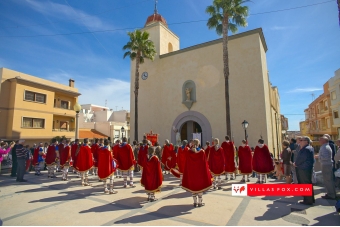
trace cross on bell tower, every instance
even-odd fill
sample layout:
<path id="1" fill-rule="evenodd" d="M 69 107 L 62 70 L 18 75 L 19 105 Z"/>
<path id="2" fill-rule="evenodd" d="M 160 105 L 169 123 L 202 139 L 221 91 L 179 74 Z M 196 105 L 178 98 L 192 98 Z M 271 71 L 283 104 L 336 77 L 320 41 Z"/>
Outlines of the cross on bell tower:
<path id="1" fill-rule="evenodd" d="M 155 3 L 154 14 L 158 14 L 157 6 L 158 0 L 155 0 Z"/>

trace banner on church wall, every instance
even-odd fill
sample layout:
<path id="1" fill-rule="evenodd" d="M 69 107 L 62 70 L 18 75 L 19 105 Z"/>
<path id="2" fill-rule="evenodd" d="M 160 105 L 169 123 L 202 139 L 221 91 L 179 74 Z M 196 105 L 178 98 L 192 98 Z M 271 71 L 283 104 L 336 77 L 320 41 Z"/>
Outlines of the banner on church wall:
<path id="1" fill-rule="evenodd" d="M 150 141 L 154 147 L 155 144 L 158 140 L 158 134 L 154 134 L 152 131 L 149 133 L 144 134 L 146 135 L 146 139 Z"/>
<path id="2" fill-rule="evenodd" d="M 198 139 L 201 143 L 202 145 L 201 137 L 201 133 L 193 133 L 193 139 Z"/>

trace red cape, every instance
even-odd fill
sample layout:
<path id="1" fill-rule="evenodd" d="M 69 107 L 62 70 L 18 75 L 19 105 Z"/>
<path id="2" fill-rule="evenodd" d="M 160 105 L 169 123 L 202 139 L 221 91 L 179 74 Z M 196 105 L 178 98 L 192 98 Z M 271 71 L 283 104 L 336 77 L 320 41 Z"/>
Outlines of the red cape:
<path id="1" fill-rule="evenodd" d="M 210 149 L 214 146 L 207 146 L 206 150 L 205 148 L 205 153 L 207 160 L 208 160 L 210 152 Z"/>
<path id="2" fill-rule="evenodd" d="M 239 160 L 239 170 L 241 174 L 251 174 L 253 170 L 252 163 L 252 156 L 250 147 L 247 145 L 245 146 L 239 146 L 238 154 Z"/>
<path id="3" fill-rule="evenodd" d="M 235 163 L 235 159 L 234 144 L 230 141 L 228 142 L 224 141 L 221 146 L 222 147 L 224 151 L 225 163 L 225 172 L 228 173 L 234 173 L 236 169 Z"/>
<path id="4" fill-rule="evenodd" d="M 82 145 L 80 148 L 80 150 L 77 156 L 77 163 L 76 167 L 79 172 L 85 172 L 90 170 L 93 166 L 93 158 L 90 146 L 86 145 Z"/>
<path id="5" fill-rule="evenodd" d="M 50 145 L 47 150 L 46 157 L 45 161 L 47 166 L 51 165 L 55 165 L 56 163 L 56 149 L 55 145 Z"/>
<path id="6" fill-rule="evenodd" d="M 98 144 L 93 144 L 91 147 L 91 151 L 93 155 L 94 163 L 94 167 L 98 167 L 98 161 L 97 163 L 98 157 L 98 152 L 99 148 L 100 148 Z"/>
<path id="7" fill-rule="evenodd" d="M 212 176 L 209 169 L 203 149 L 201 149 L 198 153 L 194 152 L 190 150 L 187 154 L 186 161 L 185 169 L 183 175 L 182 183 L 182 187 L 183 189 L 193 193 L 198 193 L 206 191 L 210 189 L 212 185 Z"/>
<path id="8" fill-rule="evenodd" d="M 33 163 L 31 164 L 36 165 L 40 163 L 38 161 L 39 157 L 39 148 L 41 147 L 38 147 L 34 149 L 33 159 Z"/>
<path id="9" fill-rule="evenodd" d="M 76 169 L 76 164 L 77 156 L 75 155 L 76 153 L 77 147 L 78 149 L 78 144 L 74 144 L 72 145 L 71 146 L 71 155 L 74 169 L 75 167 Z"/>
<path id="10" fill-rule="evenodd" d="M 141 181 L 141 185 L 145 188 L 146 192 L 150 193 L 151 192 L 157 192 L 161 190 L 162 183 L 163 179 L 161 164 L 158 158 L 155 155 L 150 158 L 152 159 L 147 160 L 144 166 Z"/>
<path id="11" fill-rule="evenodd" d="M 147 159 L 148 151 L 148 145 L 144 145 L 140 147 L 138 154 L 138 165 L 141 166 L 139 167 L 143 169 L 144 165 L 147 161 L 148 157 Z"/>
<path id="12" fill-rule="evenodd" d="M 58 149 L 59 153 L 63 151 L 64 147 L 64 144 L 62 143 L 58 145 Z"/>
<path id="13" fill-rule="evenodd" d="M 168 158 L 169 159 L 167 159 L 165 168 L 170 170 L 170 171 L 175 177 L 180 178 L 180 172 L 178 171 L 177 164 L 177 156 L 175 152 L 175 150 L 172 151 L 171 150 Z M 170 156 L 171 158 L 169 161 Z"/>
<path id="14" fill-rule="evenodd" d="M 62 148 L 62 151 L 59 150 L 60 163 L 60 167 L 64 167 L 64 165 L 70 166 L 68 165 L 70 165 L 71 157 L 71 148 L 70 146 L 66 146 Z"/>
<path id="15" fill-rule="evenodd" d="M 189 149 L 186 145 L 183 149 L 182 145 L 181 147 L 179 147 L 177 156 L 177 160 L 178 172 L 179 170 L 180 174 L 183 174 L 185 168 L 186 158 L 187 153 Z"/>
<path id="16" fill-rule="evenodd" d="M 210 171 L 214 174 L 212 175 L 218 176 L 224 174 L 225 170 L 225 164 L 224 151 L 222 147 L 221 147 L 217 150 L 216 151 L 214 146 L 210 148 L 209 160 L 208 160 Z"/>
<path id="17" fill-rule="evenodd" d="M 135 163 L 136 163 L 131 145 L 125 143 L 119 146 L 119 148 L 117 158 L 118 163 L 119 167 L 118 169 L 124 171 L 133 170 L 134 168 Z"/>
<path id="18" fill-rule="evenodd" d="M 261 148 L 257 146 L 255 147 L 252 163 L 253 165 L 253 170 L 258 173 L 263 174 L 271 173 L 274 169 L 273 161 L 270 155 L 269 149 L 268 149 L 267 145 L 265 145 Z"/>
<path id="19" fill-rule="evenodd" d="M 168 145 L 164 145 L 162 155 L 162 159 L 161 161 L 164 166 L 164 169 L 168 171 L 171 170 L 166 167 L 166 162 L 168 158 L 171 154 L 170 152 L 173 151 L 174 148 L 172 144 L 171 143 L 168 147 Z"/>
<path id="20" fill-rule="evenodd" d="M 102 147 L 97 150 L 98 157 L 98 177 L 101 179 L 106 179 L 109 177 L 114 174 L 115 170 L 112 164 L 113 160 L 114 160 L 112 154 L 107 148 L 108 147 Z M 116 163 L 116 160 L 115 161 Z"/>
<path id="21" fill-rule="evenodd" d="M 116 158 L 117 158 L 119 149 L 119 144 L 115 144 L 112 149 L 113 153 L 113 157 Z"/>

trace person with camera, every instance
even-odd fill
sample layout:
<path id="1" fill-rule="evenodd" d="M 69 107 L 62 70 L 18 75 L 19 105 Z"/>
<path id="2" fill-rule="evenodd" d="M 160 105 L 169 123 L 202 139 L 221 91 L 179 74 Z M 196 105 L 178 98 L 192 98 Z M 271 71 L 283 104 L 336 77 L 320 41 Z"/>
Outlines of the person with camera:
<path id="1" fill-rule="evenodd" d="M 0 174 L 1 172 L 1 164 L 4 159 L 4 156 L 8 154 L 11 150 L 13 147 L 15 143 L 13 142 L 12 141 L 10 145 L 9 146 L 7 142 L 5 142 L 1 141 L 0 147 L 1 145 L 0 152 Z"/>

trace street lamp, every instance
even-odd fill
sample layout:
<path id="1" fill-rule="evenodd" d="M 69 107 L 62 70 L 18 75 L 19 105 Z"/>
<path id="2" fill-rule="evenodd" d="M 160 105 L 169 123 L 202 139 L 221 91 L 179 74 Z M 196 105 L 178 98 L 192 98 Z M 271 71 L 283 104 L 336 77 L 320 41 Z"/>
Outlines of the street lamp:
<path id="1" fill-rule="evenodd" d="M 122 134 L 122 141 L 123 139 L 123 134 L 125 130 L 123 126 L 122 126 L 121 130 Z"/>
<path id="2" fill-rule="evenodd" d="M 74 105 L 74 107 L 73 108 L 76 113 L 76 126 L 75 135 L 75 139 L 79 139 L 79 113 L 81 109 L 81 107 L 78 102 Z"/>
<path id="3" fill-rule="evenodd" d="M 247 136 L 248 138 L 247 132 L 248 131 L 246 131 L 249 125 L 249 124 L 245 119 L 242 123 L 242 126 L 245 131 L 245 139 L 247 142 Z"/>

